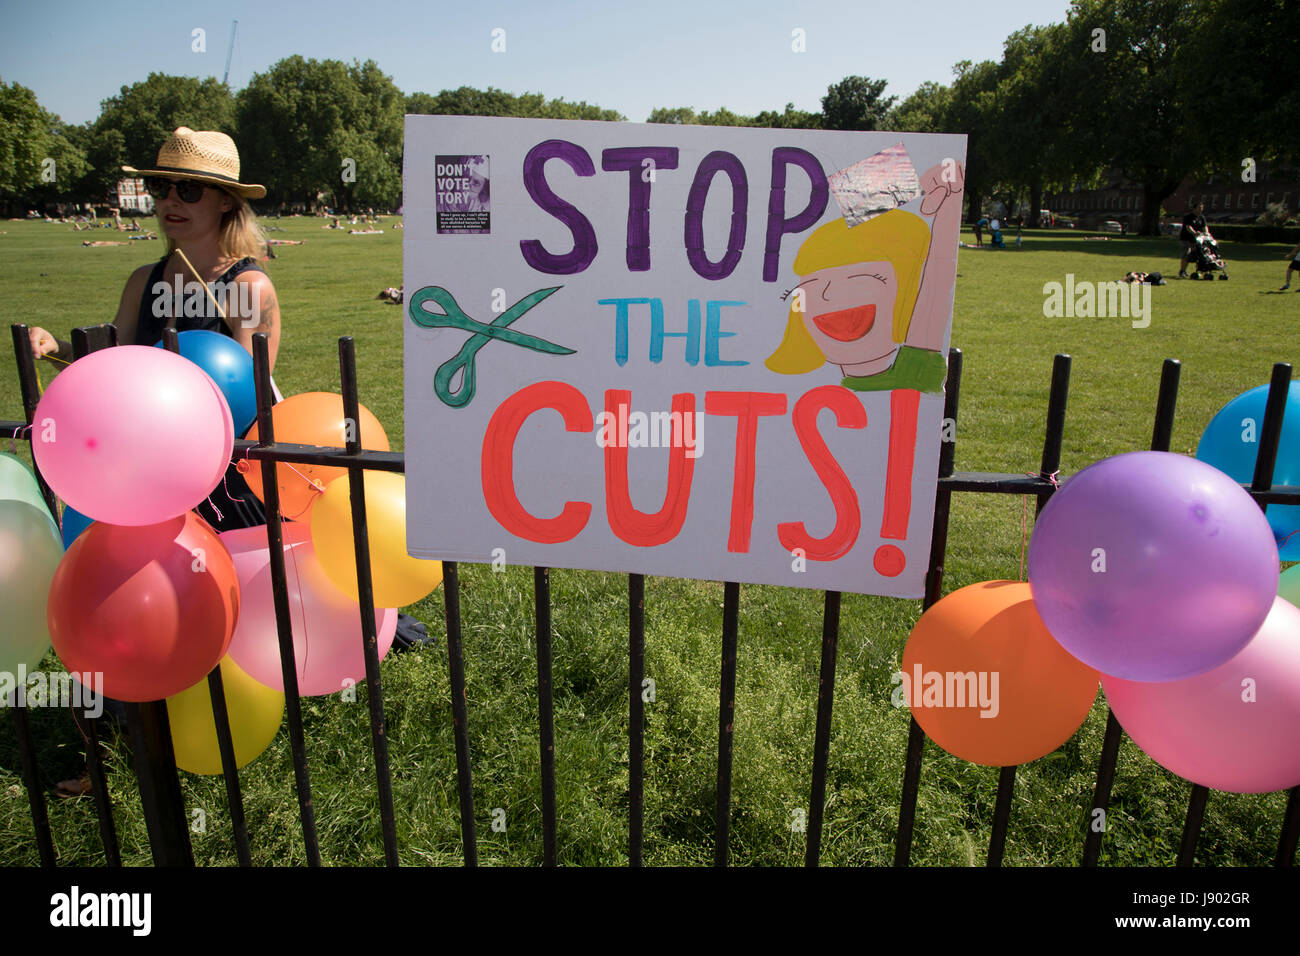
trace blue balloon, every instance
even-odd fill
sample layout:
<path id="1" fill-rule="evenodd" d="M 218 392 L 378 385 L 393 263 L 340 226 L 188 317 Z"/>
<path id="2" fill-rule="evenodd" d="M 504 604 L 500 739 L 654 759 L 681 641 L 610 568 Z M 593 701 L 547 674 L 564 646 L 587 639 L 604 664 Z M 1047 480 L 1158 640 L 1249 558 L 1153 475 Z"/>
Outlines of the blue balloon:
<path id="1" fill-rule="evenodd" d="M 61 533 L 65 551 L 70 547 L 75 539 L 92 523 L 92 519 L 77 511 L 70 506 L 65 505 L 62 516 L 62 529 Z"/>
<path id="2" fill-rule="evenodd" d="M 1269 387 L 1265 384 L 1237 396 L 1216 414 L 1203 433 L 1196 454 L 1197 458 L 1225 472 L 1236 481 L 1247 484 L 1252 481 L 1262 432 Z M 1274 485 L 1300 485 L 1300 389 L 1289 387 L 1273 480 Z M 1266 513 L 1278 544 L 1280 559 L 1287 561 L 1300 560 L 1300 532 L 1300 511 L 1300 507 L 1269 504 Z"/>
<path id="3" fill-rule="evenodd" d="M 179 332 L 179 347 L 181 356 L 198 365 L 214 380 L 230 409 L 236 436 L 242 436 L 248 429 L 256 416 L 256 393 L 251 355 L 231 337 L 207 330 L 191 330 Z M 155 347 L 164 347 L 161 340 Z"/>

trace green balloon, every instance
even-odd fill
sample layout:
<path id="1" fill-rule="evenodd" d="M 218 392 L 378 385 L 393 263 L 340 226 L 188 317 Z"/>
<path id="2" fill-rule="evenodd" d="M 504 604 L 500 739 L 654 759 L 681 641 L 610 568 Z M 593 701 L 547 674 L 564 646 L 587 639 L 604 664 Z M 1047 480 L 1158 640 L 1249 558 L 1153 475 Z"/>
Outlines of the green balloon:
<path id="1" fill-rule="evenodd" d="M 23 501 L 0 499 L 0 608 L 4 609 L 4 625 L 0 629 L 0 672 L 16 675 L 21 664 L 30 672 L 38 667 L 50 644 L 47 622 L 47 600 L 53 577 L 63 555 L 62 538 L 43 504 L 38 508 Z"/>
<path id="2" fill-rule="evenodd" d="M 34 472 L 28 464 L 14 455 L 4 452 L 0 457 L 0 500 L 16 500 L 25 502 L 48 513 L 48 509 L 42 494 Z"/>
<path id="3" fill-rule="evenodd" d="M 1300 563 L 1283 572 L 1280 576 L 1278 591 L 1279 596 L 1294 605 L 1300 608 Z"/>

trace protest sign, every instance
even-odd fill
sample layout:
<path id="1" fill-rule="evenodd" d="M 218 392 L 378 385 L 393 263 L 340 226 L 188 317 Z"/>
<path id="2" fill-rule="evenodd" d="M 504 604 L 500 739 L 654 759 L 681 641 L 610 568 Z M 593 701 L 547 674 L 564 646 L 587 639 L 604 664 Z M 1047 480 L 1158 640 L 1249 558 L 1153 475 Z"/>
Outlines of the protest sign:
<path id="1" fill-rule="evenodd" d="M 404 335 L 408 550 L 416 557 L 607 570 L 920 597 L 929 553 L 964 176 L 965 136 L 757 129 L 468 117 L 407 116 L 404 163 Z"/>

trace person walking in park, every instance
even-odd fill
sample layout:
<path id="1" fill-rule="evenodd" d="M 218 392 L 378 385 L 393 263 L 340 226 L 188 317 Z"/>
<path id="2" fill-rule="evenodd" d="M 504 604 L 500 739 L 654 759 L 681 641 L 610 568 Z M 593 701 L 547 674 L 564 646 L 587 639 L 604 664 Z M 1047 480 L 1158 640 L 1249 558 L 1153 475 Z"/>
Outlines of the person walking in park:
<path id="1" fill-rule="evenodd" d="M 1284 284 L 1279 291 L 1285 291 L 1289 289 L 1291 281 L 1291 275 L 1293 271 L 1300 272 L 1300 242 L 1289 252 L 1289 260 L 1285 276 Z M 1300 292 L 1300 288 L 1297 288 L 1297 292 Z"/>
<path id="2" fill-rule="evenodd" d="M 1194 260 L 1197 254 L 1196 243 L 1196 236 L 1208 233 L 1208 226 L 1204 217 L 1204 203 L 1200 202 L 1195 205 L 1184 218 L 1180 234 L 1180 240 L 1184 246 L 1177 278 L 1182 279 L 1187 278 L 1186 269 L 1189 261 Z"/>

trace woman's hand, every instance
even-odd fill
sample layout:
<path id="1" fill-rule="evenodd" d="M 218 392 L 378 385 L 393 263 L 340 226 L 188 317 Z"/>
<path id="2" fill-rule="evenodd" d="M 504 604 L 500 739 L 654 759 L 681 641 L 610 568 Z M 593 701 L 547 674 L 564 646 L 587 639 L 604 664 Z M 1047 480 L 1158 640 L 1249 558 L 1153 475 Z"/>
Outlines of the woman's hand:
<path id="1" fill-rule="evenodd" d="M 43 328 L 33 326 L 29 331 L 29 339 L 34 360 L 39 360 L 48 354 L 53 354 L 59 352 L 59 344 L 53 335 Z"/>

